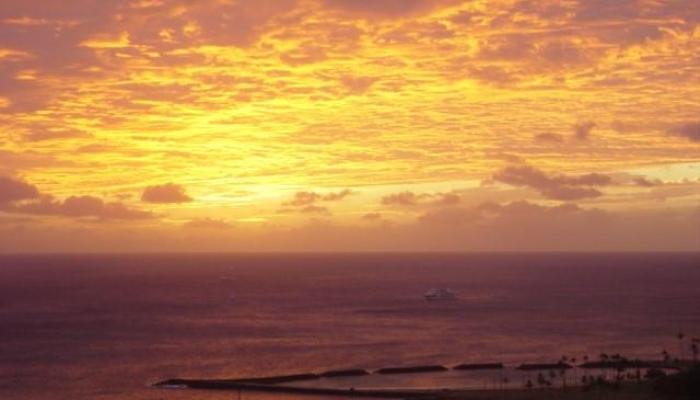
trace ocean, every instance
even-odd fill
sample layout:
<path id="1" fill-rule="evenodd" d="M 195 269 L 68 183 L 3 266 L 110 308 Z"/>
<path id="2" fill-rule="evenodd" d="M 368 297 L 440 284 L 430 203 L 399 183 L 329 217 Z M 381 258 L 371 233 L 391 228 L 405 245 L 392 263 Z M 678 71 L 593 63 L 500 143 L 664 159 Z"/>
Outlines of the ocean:
<path id="1" fill-rule="evenodd" d="M 502 362 L 512 366 L 527 362 L 554 362 L 563 356 L 596 359 L 601 352 L 658 360 L 663 349 L 675 356 L 681 352 L 677 332 L 700 337 L 700 254 L 650 253 L 601 254 L 163 254 L 103 255 L 0 255 L 0 399 L 237 399 L 232 393 L 154 389 L 147 385 L 169 377 L 231 378 L 320 371 L 342 368 L 375 368 L 424 364 L 457 364 L 465 362 Z M 426 302 L 422 295 L 427 289 L 449 287 L 458 294 L 458 301 Z M 245 399 L 280 398 L 276 395 L 243 393 Z"/>

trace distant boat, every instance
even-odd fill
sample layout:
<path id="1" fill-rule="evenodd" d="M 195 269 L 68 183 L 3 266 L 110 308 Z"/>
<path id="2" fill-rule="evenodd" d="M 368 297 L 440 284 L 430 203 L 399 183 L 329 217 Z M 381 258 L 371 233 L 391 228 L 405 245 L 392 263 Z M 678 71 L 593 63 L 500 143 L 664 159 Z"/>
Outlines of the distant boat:
<path id="1" fill-rule="evenodd" d="M 154 384 L 148 385 L 148 386 L 166 389 L 186 389 L 189 387 L 185 384 L 170 384 L 166 383 L 164 384 L 160 383 L 156 383 Z"/>
<path id="2" fill-rule="evenodd" d="M 434 288 L 429 290 L 424 294 L 424 298 L 429 301 L 444 300 L 456 300 L 457 298 L 454 292 L 447 288 Z"/>

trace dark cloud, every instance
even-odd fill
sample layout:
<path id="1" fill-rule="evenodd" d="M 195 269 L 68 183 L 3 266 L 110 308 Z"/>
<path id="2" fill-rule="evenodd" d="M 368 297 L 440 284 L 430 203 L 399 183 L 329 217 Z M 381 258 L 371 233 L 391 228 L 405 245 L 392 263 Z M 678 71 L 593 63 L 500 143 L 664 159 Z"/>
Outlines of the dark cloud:
<path id="1" fill-rule="evenodd" d="M 48 196 L 44 196 L 39 201 L 27 202 L 14 205 L 5 210 L 9 212 L 40 215 L 50 215 L 72 217 L 92 217 L 105 220 L 131 220 L 147 219 L 155 217 L 152 213 L 131 208 L 119 202 L 105 202 L 101 199 L 93 196 L 71 196 L 62 201 L 55 200 Z"/>
<path id="2" fill-rule="evenodd" d="M 118 220 L 131 220 L 153 218 L 153 213 L 133 209 L 119 202 L 105 202 L 100 198 L 92 196 L 70 196 L 62 201 L 56 200 L 48 195 L 44 195 L 33 185 L 10 178 L 0 176 L 0 210 L 9 213 L 14 213 L 40 215 L 51 215 L 71 217 L 92 217 L 105 220 L 113 219 Z"/>
<path id="3" fill-rule="evenodd" d="M 674 134 L 685 138 L 693 142 L 700 142 L 700 121 L 695 122 L 691 122 L 679 125 L 671 132 Z"/>
<path id="4" fill-rule="evenodd" d="M 595 122 L 591 121 L 584 121 L 578 123 L 574 125 L 573 129 L 574 137 L 580 140 L 587 140 L 590 136 L 593 129 L 597 126 Z"/>
<path id="5" fill-rule="evenodd" d="M 184 188 L 180 185 L 172 183 L 168 183 L 163 185 L 148 186 L 144 190 L 141 197 L 141 201 L 152 203 L 181 203 L 194 201 L 191 197 L 187 195 Z"/>
<path id="6" fill-rule="evenodd" d="M 604 186 L 612 183 L 612 179 L 607 175 L 595 173 L 586 174 L 574 177 L 561 175 L 551 176 L 536 168 L 531 166 L 524 165 L 522 166 L 509 166 L 493 174 L 492 180 L 516 186 L 530 187 L 540 192 L 544 197 L 557 200 L 574 200 L 578 199 L 599 197 L 603 193 L 592 187 L 597 186 Z"/>
<path id="7" fill-rule="evenodd" d="M 0 204 L 8 203 L 21 200 L 39 198 L 39 190 L 33 185 L 17 180 L 8 177 L 0 176 Z"/>

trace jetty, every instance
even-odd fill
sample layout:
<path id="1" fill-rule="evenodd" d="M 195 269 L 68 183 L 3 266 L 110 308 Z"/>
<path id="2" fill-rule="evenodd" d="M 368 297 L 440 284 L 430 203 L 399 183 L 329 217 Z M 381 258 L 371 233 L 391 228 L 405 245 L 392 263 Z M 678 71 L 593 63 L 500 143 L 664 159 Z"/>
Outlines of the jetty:
<path id="1" fill-rule="evenodd" d="M 232 379 L 198 379 L 180 378 L 168 379 L 155 383 L 153 387 L 167 389 L 186 389 L 248 391 L 309 395 L 350 397 L 417 399 L 446 399 L 451 398 L 492 399 L 494 389 L 477 389 L 464 386 L 419 388 L 413 387 L 354 387 L 350 381 L 341 381 L 345 387 L 328 386 L 330 380 L 346 377 L 361 377 L 371 375 L 413 374 L 426 373 L 444 373 L 448 371 L 469 372 L 490 371 L 504 371 L 497 374 L 499 383 L 491 382 L 496 387 L 500 385 L 499 393 L 507 393 L 516 397 L 529 394 L 529 388 L 508 388 L 501 386 L 505 379 L 503 373 L 519 371 L 526 375 L 534 371 L 563 371 L 575 368 L 588 369 L 643 369 L 660 372 L 661 377 L 667 375 L 661 370 L 682 371 L 691 367 L 682 368 L 681 364 L 657 361 L 627 360 L 605 360 L 573 365 L 560 361 L 553 363 L 525 363 L 518 366 L 507 367 L 502 363 L 462 363 L 450 367 L 438 364 L 390 367 L 371 370 L 357 368 L 347 369 L 335 369 L 318 372 Z M 559 393 L 553 388 L 539 388 L 538 393 Z M 591 385 L 597 381 L 583 382 Z M 358 381 L 354 384 L 362 385 L 362 381 Z M 650 374 L 646 379 L 653 379 Z M 319 381 L 318 385 L 312 381 Z"/>
<path id="2" fill-rule="evenodd" d="M 504 369 L 504 365 L 501 363 L 465 363 L 457 365 L 452 369 L 457 370 L 483 370 Z"/>
<path id="3" fill-rule="evenodd" d="M 318 375 L 323 378 L 342 377 L 362 376 L 371 374 L 370 372 L 364 369 L 348 369 L 344 370 L 331 370 L 322 373 Z"/>
<path id="4" fill-rule="evenodd" d="M 557 363 L 544 363 L 522 364 L 516 368 L 519 370 L 527 371 L 538 370 L 559 370 L 570 369 L 574 367 L 569 364 L 561 362 Z"/>
<path id="5" fill-rule="evenodd" d="M 260 377 L 251 379 L 234 380 L 222 379 L 170 379 L 156 383 L 154 387 L 170 388 L 174 387 L 183 388 L 215 390 L 243 390 L 274 393 L 317 395 L 334 396 L 363 397 L 384 398 L 431 398 L 435 396 L 436 391 L 431 389 L 407 389 L 403 390 L 395 389 L 356 389 L 352 388 L 344 389 L 337 388 L 303 387 L 264 383 L 256 383 L 252 381 L 260 381 Z"/>
<path id="6" fill-rule="evenodd" d="M 397 374 L 416 373 L 437 372 L 441 372 L 449 370 L 449 368 L 445 366 L 441 365 L 421 365 L 419 366 L 399 367 L 395 367 L 383 368 L 376 370 L 375 373 L 380 374 Z"/>

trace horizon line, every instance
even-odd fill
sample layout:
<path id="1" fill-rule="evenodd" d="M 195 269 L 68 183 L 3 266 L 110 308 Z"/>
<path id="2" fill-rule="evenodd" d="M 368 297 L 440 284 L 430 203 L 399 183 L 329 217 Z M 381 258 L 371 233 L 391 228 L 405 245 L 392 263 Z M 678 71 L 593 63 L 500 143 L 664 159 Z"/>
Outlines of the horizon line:
<path id="1" fill-rule="evenodd" d="M 5 252 L 0 252 L 0 256 L 19 256 L 70 255 L 264 255 L 273 254 L 306 255 L 371 255 L 424 254 L 466 255 L 517 254 L 579 254 L 584 255 L 609 254 L 691 254 L 700 255 L 700 249 L 696 250 L 583 250 L 487 250 L 471 251 L 449 250 L 367 250 L 351 251 L 329 250 L 277 250 L 255 251 L 200 251 L 196 250 L 180 251 L 86 251 L 81 252 L 73 251 Z"/>

